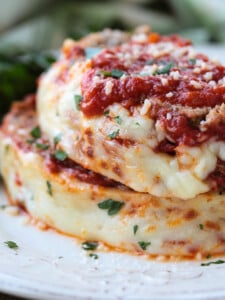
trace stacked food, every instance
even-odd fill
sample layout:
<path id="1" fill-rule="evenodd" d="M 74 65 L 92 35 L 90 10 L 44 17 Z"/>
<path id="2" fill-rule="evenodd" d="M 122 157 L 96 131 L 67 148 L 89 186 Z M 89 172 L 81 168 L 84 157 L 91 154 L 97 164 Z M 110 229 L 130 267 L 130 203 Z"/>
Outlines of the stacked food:
<path id="1" fill-rule="evenodd" d="M 60 59 L 39 79 L 37 95 L 27 97 L 24 102 L 14 104 L 12 110 L 5 118 L 1 128 L 0 145 L 1 172 L 4 179 L 11 202 L 23 207 L 35 218 L 64 233 L 90 241 L 101 242 L 122 250 L 145 254 L 184 257 L 206 256 L 225 253 L 225 203 L 223 194 L 225 181 L 225 67 L 201 54 L 195 53 L 190 42 L 177 36 L 161 36 L 143 27 L 132 34 L 107 30 L 100 33 L 90 35 L 79 41 L 66 40 L 62 48 Z"/>

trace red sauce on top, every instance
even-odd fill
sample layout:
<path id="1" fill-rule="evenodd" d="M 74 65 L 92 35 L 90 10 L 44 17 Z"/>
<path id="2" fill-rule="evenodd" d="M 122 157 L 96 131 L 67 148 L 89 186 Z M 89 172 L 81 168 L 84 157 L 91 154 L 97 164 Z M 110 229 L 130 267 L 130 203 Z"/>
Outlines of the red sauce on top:
<path id="1" fill-rule="evenodd" d="M 212 135 L 216 135 L 216 139 L 225 139 L 225 124 L 216 125 L 209 126 L 204 132 L 200 130 L 199 126 L 193 126 L 193 118 L 184 113 L 179 111 L 179 106 L 193 108 L 193 109 L 207 107 L 210 109 L 225 102 L 225 67 L 210 61 L 204 54 L 197 54 L 193 56 L 190 51 L 190 42 L 182 39 L 176 36 L 168 37 L 163 37 L 156 35 L 150 35 L 148 39 L 142 42 L 132 41 L 110 49 L 103 50 L 97 55 L 92 58 L 92 68 L 84 74 L 81 85 L 83 100 L 81 103 L 81 110 L 88 117 L 100 115 L 106 110 L 108 106 L 114 103 L 119 103 L 132 112 L 133 107 L 143 104 L 146 98 L 153 100 L 153 105 L 154 109 L 151 107 L 149 114 L 155 121 L 159 121 L 167 133 L 170 141 L 175 147 L 181 143 L 192 146 L 199 144 L 209 139 Z M 161 145 L 158 150 L 168 153 L 172 151 L 171 146 L 164 143 L 165 147 Z M 121 76 L 114 76 L 111 72 L 116 69 L 123 72 Z M 107 91 L 107 85 L 110 81 L 111 90 Z M 170 120 L 167 117 L 169 112 L 171 116 Z M 155 98 L 160 105 L 154 103 Z M 202 114 L 203 121 L 206 114 Z"/>

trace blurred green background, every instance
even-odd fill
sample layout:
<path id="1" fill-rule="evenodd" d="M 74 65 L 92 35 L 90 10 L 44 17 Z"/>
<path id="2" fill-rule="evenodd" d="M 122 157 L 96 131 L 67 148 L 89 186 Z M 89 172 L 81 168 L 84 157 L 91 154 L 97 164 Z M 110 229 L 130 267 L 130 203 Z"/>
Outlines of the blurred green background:
<path id="1" fill-rule="evenodd" d="M 12 100 L 21 98 L 26 94 L 34 91 L 36 87 L 36 77 L 48 67 L 55 58 L 50 50 L 59 48 L 66 37 L 78 39 L 90 32 L 100 30 L 107 27 L 131 30 L 137 25 L 147 24 L 155 31 L 165 34 L 178 33 L 185 37 L 190 38 L 196 45 L 213 44 L 225 44 L 225 1 L 221 0 L 109 0 L 99 1 L 37 0 L 0 0 L 0 111 L 0 115 L 7 111 Z"/>

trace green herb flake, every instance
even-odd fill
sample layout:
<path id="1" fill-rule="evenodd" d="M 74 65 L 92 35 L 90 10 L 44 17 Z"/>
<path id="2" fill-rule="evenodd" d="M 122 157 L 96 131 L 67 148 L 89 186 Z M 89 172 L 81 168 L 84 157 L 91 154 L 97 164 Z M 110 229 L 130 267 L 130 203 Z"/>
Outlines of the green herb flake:
<path id="1" fill-rule="evenodd" d="M 107 111 L 104 111 L 104 116 L 109 116 L 110 111 L 109 110 L 105 110 Z"/>
<path id="2" fill-rule="evenodd" d="M 216 260 L 218 261 L 213 261 L 206 263 L 202 263 L 201 266 L 208 266 L 214 264 L 221 264 L 225 263 L 225 261 L 223 260 Z"/>
<path id="3" fill-rule="evenodd" d="M 98 246 L 98 242 L 92 241 L 85 241 L 87 242 L 83 242 L 82 245 L 82 249 L 88 251 L 92 250 L 96 250 Z"/>
<path id="4" fill-rule="evenodd" d="M 137 126 L 140 126 L 140 123 L 139 122 L 135 122 L 136 127 Z"/>
<path id="5" fill-rule="evenodd" d="M 115 116 L 114 119 L 120 126 L 122 123 L 122 118 L 119 116 Z"/>
<path id="6" fill-rule="evenodd" d="M 135 236 L 137 232 L 139 228 L 139 226 L 138 225 L 134 225 L 133 228 L 133 232 Z"/>
<path id="7" fill-rule="evenodd" d="M 102 202 L 98 203 L 98 206 L 100 209 L 107 210 L 108 215 L 112 216 L 113 215 L 117 214 L 121 209 L 124 205 L 124 202 L 118 201 L 111 199 L 107 199 Z"/>
<path id="8" fill-rule="evenodd" d="M 100 257 L 98 255 L 94 253 L 90 253 L 89 256 L 90 257 L 96 260 L 97 259 Z"/>
<path id="9" fill-rule="evenodd" d="M 33 138 L 36 139 L 40 138 L 41 136 L 41 131 L 39 126 L 37 126 L 33 128 L 30 133 Z"/>
<path id="10" fill-rule="evenodd" d="M 113 133 L 108 134 L 108 136 L 111 140 L 112 139 L 116 138 L 119 134 L 119 130 L 120 132 L 119 128 L 118 130 L 111 132 Z"/>
<path id="11" fill-rule="evenodd" d="M 201 230 L 205 229 L 204 228 L 204 225 L 203 224 L 199 224 L 200 231 Z"/>
<path id="12" fill-rule="evenodd" d="M 29 144 L 33 144 L 35 141 L 35 139 L 28 139 L 25 141 Z"/>
<path id="13" fill-rule="evenodd" d="M 149 245 L 151 245 L 151 242 L 149 242 L 139 241 L 138 243 L 142 250 L 146 250 Z"/>
<path id="14" fill-rule="evenodd" d="M 46 181 L 47 189 L 48 194 L 51 196 L 53 195 L 52 190 L 52 186 L 50 182 L 48 181 Z"/>
<path id="15" fill-rule="evenodd" d="M 63 259 L 63 256 L 58 256 L 58 259 Z"/>
<path id="16" fill-rule="evenodd" d="M 60 133 L 56 135 L 53 140 L 54 144 L 55 145 L 56 145 L 61 141 L 62 133 Z"/>
<path id="17" fill-rule="evenodd" d="M 106 77 L 112 77 L 118 79 L 124 75 L 125 73 L 124 71 L 117 69 L 112 69 L 111 71 L 101 70 L 100 73 L 101 74 Z"/>
<path id="18" fill-rule="evenodd" d="M 68 156 L 67 153 L 62 150 L 56 149 L 58 150 L 56 150 L 54 155 L 56 159 L 60 161 L 64 161 Z"/>
<path id="19" fill-rule="evenodd" d="M 169 62 L 169 63 L 165 65 L 162 69 L 159 69 L 154 72 L 154 75 L 167 74 L 168 74 L 174 65 L 174 64 L 173 62 Z"/>
<path id="20" fill-rule="evenodd" d="M 47 150 L 49 147 L 49 145 L 41 143 L 36 143 L 36 147 L 41 150 Z"/>
<path id="21" fill-rule="evenodd" d="M 197 64 L 196 63 L 196 59 L 189 59 L 189 63 L 193 65 Z"/>
<path id="22" fill-rule="evenodd" d="M 5 241 L 4 244 L 6 244 L 10 249 L 14 249 L 15 250 L 19 248 L 17 244 L 13 241 Z"/>
<path id="23" fill-rule="evenodd" d="M 0 205 L 0 210 L 3 210 L 8 206 L 4 204 L 2 205 Z"/>
<path id="24" fill-rule="evenodd" d="M 144 63 L 147 65 L 152 65 L 156 63 L 156 60 L 155 59 L 152 59 L 148 60 Z"/>
<path id="25" fill-rule="evenodd" d="M 207 254 L 206 259 L 210 259 L 212 257 L 211 254 Z"/>
<path id="26" fill-rule="evenodd" d="M 74 96 L 75 106 L 78 111 L 80 110 L 80 103 L 83 99 L 84 98 L 80 95 L 76 95 Z"/>

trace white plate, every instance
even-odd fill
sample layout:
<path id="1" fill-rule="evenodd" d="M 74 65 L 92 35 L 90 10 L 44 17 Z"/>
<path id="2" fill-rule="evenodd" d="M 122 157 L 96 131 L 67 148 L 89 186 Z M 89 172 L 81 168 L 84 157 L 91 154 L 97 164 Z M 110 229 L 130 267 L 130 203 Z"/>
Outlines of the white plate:
<path id="1" fill-rule="evenodd" d="M 0 291 L 29 298 L 41 299 L 92 300 L 126 299 L 141 300 L 166 300 L 171 299 L 214 300 L 225 299 L 225 264 L 202 267 L 200 262 L 163 263 L 148 260 L 143 257 L 135 257 L 127 254 L 111 253 L 98 253 L 99 257 L 96 261 L 88 256 L 87 252 L 81 250 L 80 243 L 73 239 L 62 236 L 52 231 L 42 231 L 30 225 L 23 225 L 24 218 L 20 216 L 13 217 L 7 214 L 4 210 L 0 210 Z M 222 59 L 225 63 L 224 48 L 210 47 L 204 48 L 210 55 Z M 4 242 L 9 240 L 15 241 L 19 246 L 18 250 L 9 249 Z M 6 201 L 3 192 L 0 187 L 0 205 Z"/>

